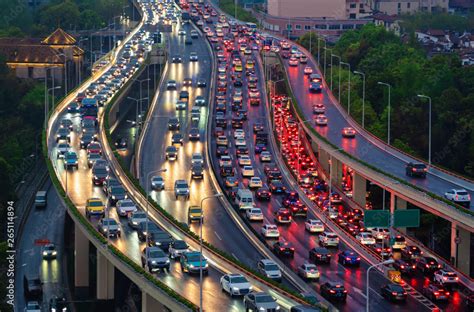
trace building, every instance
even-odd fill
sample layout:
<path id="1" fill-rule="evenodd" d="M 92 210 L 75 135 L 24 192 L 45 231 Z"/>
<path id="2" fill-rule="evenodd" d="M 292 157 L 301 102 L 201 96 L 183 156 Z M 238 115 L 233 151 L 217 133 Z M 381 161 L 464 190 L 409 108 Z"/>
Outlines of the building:
<path id="1" fill-rule="evenodd" d="M 5 57 L 7 65 L 15 72 L 16 76 L 20 78 L 43 79 L 46 77 L 54 77 L 55 81 L 59 82 L 63 80 L 65 71 L 68 73 L 68 77 L 74 77 L 74 75 L 82 66 L 84 51 L 76 45 L 76 39 L 58 27 L 54 32 L 44 39 L 28 38 L 0 38 L 0 55 Z"/>
<path id="2" fill-rule="evenodd" d="M 390 31 L 394 33 L 399 37 L 401 33 L 401 29 L 400 24 L 401 20 L 395 15 L 389 15 L 382 13 L 375 13 L 372 17 L 374 21 L 374 24 L 378 26 L 382 26 L 388 31 Z"/>
<path id="3" fill-rule="evenodd" d="M 340 19 L 354 19 L 367 16 L 370 12 L 370 7 L 367 0 L 267 0 L 267 14 L 275 17 L 298 18 Z"/>
<path id="4" fill-rule="evenodd" d="M 448 12 L 449 4 L 448 0 L 370 0 L 371 4 L 371 8 L 375 11 L 390 15 L 412 14 L 420 11 L 433 13 L 434 12 Z"/>

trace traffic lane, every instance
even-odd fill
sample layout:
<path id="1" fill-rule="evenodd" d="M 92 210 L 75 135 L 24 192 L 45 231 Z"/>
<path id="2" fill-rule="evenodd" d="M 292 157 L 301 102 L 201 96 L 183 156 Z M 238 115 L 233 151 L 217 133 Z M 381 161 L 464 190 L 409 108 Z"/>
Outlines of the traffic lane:
<path id="1" fill-rule="evenodd" d="M 383 170 L 409 182 L 439 195 L 443 196 L 448 189 L 455 188 L 464 188 L 457 183 L 453 183 L 449 180 L 456 180 L 458 178 L 436 171 L 436 175 L 429 173 L 427 179 L 416 179 L 405 176 L 405 166 L 406 162 L 392 155 L 397 151 L 387 152 L 380 148 L 366 138 L 366 136 L 358 134 L 355 139 L 342 138 L 341 131 L 344 127 L 350 126 L 330 99 L 328 95 L 328 90 L 324 88 L 322 94 L 309 94 L 309 82 L 303 72 L 303 66 L 293 67 L 288 66 L 288 62 L 284 61 L 287 70 L 294 94 L 298 101 L 298 104 L 302 109 L 307 120 L 313 118 L 312 105 L 316 103 L 323 103 L 326 108 L 326 114 L 328 117 L 328 126 L 324 127 L 313 126 L 320 134 L 326 137 L 333 143 L 362 160 L 372 164 Z M 474 184 L 463 180 L 461 185 L 467 185 L 472 197 L 474 194 Z M 403 159 L 407 159 L 409 157 L 402 155 Z"/>
<path id="2" fill-rule="evenodd" d="M 46 208 L 36 209 L 33 205 L 27 219 L 20 239 L 17 248 L 16 270 L 15 274 L 16 306 L 18 311 L 22 311 L 26 305 L 26 298 L 24 297 L 23 280 L 23 276 L 39 276 L 43 283 L 43 292 L 42 307 L 46 310 L 50 299 L 54 296 L 63 296 L 67 295 L 63 273 L 63 258 L 64 242 L 63 237 L 64 227 L 55 225 L 64 225 L 65 210 L 60 199 L 49 178 L 42 189 L 47 191 L 47 204 Z M 58 253 L 56 259 L 48 260 L 43 260 L 42 255 L 42 246 L 35 244 L 35 240 L 47 240 L 55 244 Z"/>

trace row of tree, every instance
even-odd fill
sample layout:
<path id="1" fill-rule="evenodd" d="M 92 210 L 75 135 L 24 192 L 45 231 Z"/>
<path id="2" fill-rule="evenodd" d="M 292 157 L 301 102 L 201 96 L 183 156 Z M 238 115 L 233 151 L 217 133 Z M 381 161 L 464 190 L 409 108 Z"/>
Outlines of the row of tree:
<path id="1" fill-rule="evenodd" d="M 421 94 L 432 98 L 432 162 L 473 178 L 474 176 L 474 67 L 462 67 L 459 57 L 455 54 L 444 54 L 428 58 L 424 50 L 412 38 L 407 44 L 394 34 L 372 24 L 368 24 L 361 29 L 344 33 L 335 45 L 330 47 L 325 60 L 321 40 L 319 53 L 321 66 L 326 62 L 326 80 L 331 84 L 330 69 L 331 53 L 340 56 L 343 62 L 349 63 L 352 69 L 364 73 L 366 78 L 365 113 L 365 128 L 382 139 L 387 140 L 388 88 L 377 83 L 383 82 L 391 85 L 391 144 L 423 159 L 428 159 L 428 134 L 429 106 L 427 100 L 416 96 Z M 341 87 L 341 105 L 348 108 L 349 73 L 351 76 L 350 113 L 357 121 L 362 122 L 363 84 L 362 76 L 348 71 L 348 66 L 343 66 L 339 72 L 338 58 L 333 57 L 333 93 L 337 95 Z M 317 57 L 318 53 L 317 36 L 314 32 L 300 37 L 299 43 L 308 48 L 311 40 L 311 52 Z M 341 86 L 337 85 L 341 71 Z"/>

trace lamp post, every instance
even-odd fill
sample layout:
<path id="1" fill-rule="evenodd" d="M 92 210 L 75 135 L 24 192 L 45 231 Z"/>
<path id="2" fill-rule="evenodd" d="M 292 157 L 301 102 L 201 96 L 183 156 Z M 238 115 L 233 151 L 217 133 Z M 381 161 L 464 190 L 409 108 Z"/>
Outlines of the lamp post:
<path id="1" fill-rule="evenodd" d="M 79 59 L 78 66 L 78 82 L 80 85 L 81 81 L 81 74 L 82 68 L 81 59 Z M 80 46 L 80 43 L 83 41 L 89 41 L 89 39 L 90 38 L 87 37 L 83 38 L 78 41 L 78 45 Z"/>
<path id="2" fill-rule="evenodd" d="M 341 92 L 341 66 L 342 62 L 341 61 L 341 57 L 337 55 L 333 54 L 331 54 L 331 57 L 335 57 L 338 58 L 339 63 L 339 67 L 338 88 L 338 101 L 340 104 Z M 331 80 L 332 82 L 332 79 Z"/>
<path id="3" fill-rule="evenodd" d="M 429 125 L 428 144 L 429 148 L 428 149 L 428 163 L 430 167 L 431 165 L 431 156 L 432 136 L 432 100 L 430 96 L 428 96 L 419 94 L 417 95 L 419 98 L 423 98 L 428 99 L 429 109 Z"/>
<path id="4" fill-rule="evenodd" d="M 388 87 L 388 111 L 387 116 L 388 114 L 387 135 L 387 144 L 390 145 L 390 126 L 391 112 L 390 114 L 391 108 L 391 85 L 387 83 L 378 81 L 377 83 L 378 85 L 382 85 Z"/>
<path id="5" fill-rule="evenodd" d="M 164 169 L 160 169 L 148 172 L 147 176 L 146 187 L 146 194 L 147 192 L 146 199 L 146 205 L 145 210 L 147 219 L 146 224 L 146 247 L 148 247 L 149 240 L 148 223 L 150 222 L 148 218 L 149 214 L 148 206 L 150 189 L 150 176 L 153 174 L 164 172 L 168 171 L 167 170 L 165 167 Z M 148 264 L 148 253 L 145 253 L 146 260 L 147 266 Z"/>
<path id="6" fill-rule="evenodd" d="M 142 83 L 148 81 L 150 81 L 150 78 L 146 78 L 144 79 L 136 79 L 140 86 L 139 91 L 140 89 L 140 114 L 141 114 L 143 110 L 142 105 L 142 100 L 144 99 L 148 99 L 149 97 L 149 93 L 148 95 L 149 89 L 147 89 L 147 97 L 145 98 L 142 97 Z"/>
<path id="7" fill-rule="evenodd" d="M 139 103 L 144 99 L 148 99 L 148 96 L 147 98 L 143 98 L 142 100 L 142 98 L 138 99 L 131 97 L 127 97 L 127 99 L 132 100 L 136 102 L 136 126 L 138 131 L 139 125 L 139 119 L 138 121 L 140 114 L 139 116 L 138 111 Z"/>
<path id="8" fill-rule="evenodd" d="M 324 49 L 328 48 L 327 47 L 327 44 L 325 38 L 320 38 L 319 34 L 317 38 L 318 44 L 318 66 L 320 66 L 320 40 L 323 40 L 325 44 L 323 48 Z M 325 72 L 324 73 L 325 75 Z"/>
<path id="9" fill-rule="evenodd" d="M 333 66 L 332 57 L 333 59 L 332 49 L 325 47 L 324 48 L 325 52 L 326 50 L 330 50 L 331 55 L 330 64 L 331 69 L 330 72 L 330 78 L 331 82 L 330 83 L 330 88 L 332 92 L 333 80 Z"/>
<path id="10" fill-rule="evenodd" d="M 68 91 L 68 82 L 67 65 L 67 58 L 65 54 L 63 53 L 57 53 L 56 56 L 63 56 L 64 58 L 64 72 L 65 80 L 64 78 L 65 86 L 65 95 L 67 95 Z"/>
<path id="11" fill-rule="evenodd" d="M 354 71 L 354 74 L 357 74 L 362 76 L 363 80 L 362 100 L 362 128 L 365 128 L 365 85 L 366 81 L 365 77 L 365 73 L 358 71 Z"/>
<path id="12" fill-rule="evenodd" d="M 45 100 L 45 109 L 44 107 L 45 114 L 44 127 L 46 130 L 47 125 L 47 121 L 49 113 L 49 92 L 52 90 L 59 89 L 62 87 L 60 86 L 54 86 L 56 87 L 48 88 L 47 89 Z M 54 106 L 54 96 L 52 100 L 53 104 L 53 108 Z M 47 83 L 47 81 L 44 82 Z"/>
<path id="13" fill-rule="evenodd" d="M 200 202 L 201 213 L 200 224 L 200 277 L 199 281 L 200 289 L 200 300 L 199 311 L 202 312 L 203 310 L 203 289 L 202 284 L 203 280 L 202 263 L 203 259 L 202 255 L 203 243 L 202 234 L 203 214 L 203 202 L 208 199 L 220 197 L 224 196 L 223 195 L 222 193 L 218 193 L 213 195 L 202 198 Z"/>
<path id="14" fill-rule="evenodd" d="M 348 106 L 347 110 L 349 116 L 350 114 L 350 98 L 351 80 L 351 67 L 350 63 L 342 62 L 340 62 L 341 65 L 345 65 L 348 66 Z"/>
<path id="15" fill-rule="evenodd" d="M 367 269 L 366 278 L 366 312 L 369 312 L 369 291 L 370 287 L 369 286 L 369 276 L 370 270 L 376 267 L 378 267 L 380 266 L 394 263 L 394 261 L 393 259 L 389 259 L 387 260 L 382 262 L 371 266 Z"/>
<path id="16" fill-rule="evenodd" d="M 328 153 L 330 158 L 329 161 L 329 193 L 328 197 L 329 203 L 329 209 L 332 209 L 331 199 L 332 191 L 332 155 Z M 343 148 L 339 148 L 337 149 L 332 150 L 329 152 L 334 152 L 338 151 L 343 150 Z"/>

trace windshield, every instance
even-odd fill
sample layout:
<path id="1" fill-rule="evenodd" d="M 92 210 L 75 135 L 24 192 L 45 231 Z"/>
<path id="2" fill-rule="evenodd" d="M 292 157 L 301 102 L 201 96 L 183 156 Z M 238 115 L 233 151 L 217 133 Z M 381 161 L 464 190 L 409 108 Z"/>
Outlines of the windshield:
<path id="1" fill-rule="evenodd" d="M 159 258 L 166 257 L 166 255 L 163 251 L 159 250 L 154 250 L 149 252 L 149 258 Z"/>
<path id="2" fill-rule="evenodd" d="M 133 218 L 142 219 L 146 218 L 146 214 L 141 212 L 137 213 L 136 212 L 133 216 Z"/>
<path id="3" fill-rule="evenodd" d="M 176 249 L 187 249 L 188 247 L 188 246 L 185 242 L 181 241 L 176 241 L 173 246 Z"/>
<path id="4" fill-rule="evenodd" d="M 98 201 L 91 201 L 90 203 L 89 201 L 89 206 L 96 207 L 103 206 L 102 202 Z"/>
<path id="5" fill-rule="evenodd" d="M 106 175 L 107 173 L 107 172 L 106 168 L 95 168 L 94 173 L 96 175 Z"/>
<path id="6" fill-rule="evenodd" d="M 111 219 L 112 220 L 103 220 L 103 224 L 106 225 L 112 226 L 117 225 L 117 222 L 115 220 Z"/>
<path id="7" fill-rule="evenodd" d="M 247 282 L 246 278 L 242 276 L 237 276 L 239 277 L 232 277 L 231 280 L 232 283 L 247 283 Z"/>
<path id="8" fill-rule="evenodd" d="M 125 190 L 121 187 L 116 187 L 112 188 L 112 194 L 117 195 L 121 195 L 125 193 Z"/>
<path id="9" fill-rule="evenodd" d="M 329 234 L 328 236 L 327 234 L 327 237 L 333 239 L 337 238 L 337 235 L 333 234 Z"/>
<path id="10" fill-rule="evenodd" d="M 458 195 L 464 196 L 469 194 L 465 191 L 458 191 Z"/>
<path id="11" fill-rule="evenodd" d="M 261 303 L 267 303 L 274 302 L 274 300 L 271 296 L 267 295 L 260 295 L 262 296 L 257 296 L 255 297 L 255 301 Z"/>
<path id="12" fill-rule="evenodd" d="M 191 208 L 190 211 L 192 213 L 201 213 L 201 209 L 199 208 Z"/>
<path id="13" fill-rule="evenodd" d="M 199 262 L 200 260 L 200 255 L 199 253 L 195 253 L 197 254 L 188 255 L 188 262 Z M 203 256 L 202 259 L 203 263 L 205 260 L 205 259 Z"/>
<path id="14" fill-rule="evenodd" d="M 187 186 L 188 188 L 187 183 L 177 183 L 177 188 L 187 188 Z"/>
<path id="15" fill-rule="evenodd" d="M 270 271 L 279 271 L 279 267 L 277 265 L 273 264 L 269 264 L 265 265 L 265 270 Z"/>

